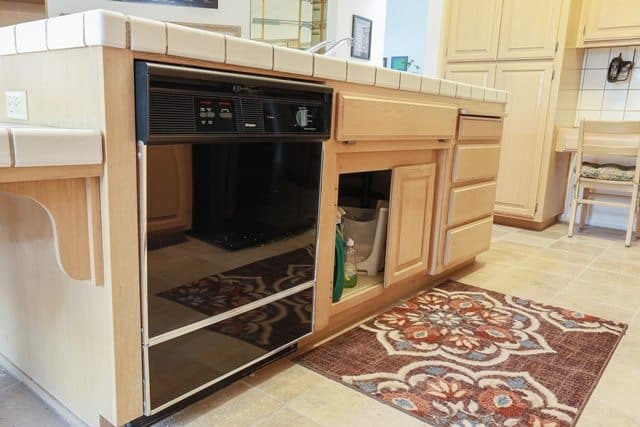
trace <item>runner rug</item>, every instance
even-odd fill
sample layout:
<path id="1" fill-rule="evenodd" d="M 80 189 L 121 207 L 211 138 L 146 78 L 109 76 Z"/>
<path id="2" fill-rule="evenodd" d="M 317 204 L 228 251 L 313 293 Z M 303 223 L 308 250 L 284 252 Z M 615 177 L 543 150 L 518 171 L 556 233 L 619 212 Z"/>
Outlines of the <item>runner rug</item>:
<path id="1" fill-rule="evenodd" d="M 568 310 L 490 291 L 456 282 L 449 281 L 429 291 L 422 292 L 409 300 L 299 357 L 298 363 L 365 394 L 404 411 L 434 426 L 468 426 L 479 425 L 560 427 L 574 425 L 626 329 L 626 325 Z"/>

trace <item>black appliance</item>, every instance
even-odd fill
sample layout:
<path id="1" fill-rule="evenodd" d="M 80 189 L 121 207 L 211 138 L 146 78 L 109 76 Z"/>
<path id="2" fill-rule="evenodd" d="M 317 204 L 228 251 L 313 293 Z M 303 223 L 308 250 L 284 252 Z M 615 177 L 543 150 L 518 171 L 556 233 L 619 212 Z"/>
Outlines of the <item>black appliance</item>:
<path id="1" fill-rule="evenodd" d="M 258 364 L 291 350 L 297 341 L 312 332 L 315 289 L 315 248 L 320 189 L 322 144 L 330 135 L 332 89 L 319 84 L 137 61 L 135 65 L 136 114 L 139 166 L 141 262 L 145 416 L 161 413 L 185 399 L 254 369 Z"/>

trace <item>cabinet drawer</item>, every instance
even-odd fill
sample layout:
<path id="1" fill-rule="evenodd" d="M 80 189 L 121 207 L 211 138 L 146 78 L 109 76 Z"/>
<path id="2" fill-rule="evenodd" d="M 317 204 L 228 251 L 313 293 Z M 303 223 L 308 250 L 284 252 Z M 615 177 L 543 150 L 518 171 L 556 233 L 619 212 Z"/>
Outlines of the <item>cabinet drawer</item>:
<path id="1" fill-rule="evenodd" d="M 444 264 L 449 265 L 472 257 L 490 248 L 493 220 L 493 216 L 489 217 L 449 230 L 446 235 L 445 245 Z"/>
<path id="2" fill-rule="evenodd" d="M 451 189 L 448 220 L 448 226 L 454 226 L 477 218 L 484 217 L 492 213 L 495 201 L 496 181 Z"/>
<path id="3" fill-rule="evenodd" d="M 457 140 L 483 139 L 499 140 L 502 134 L 502 130 L 503 120 L 490 118 L 476 117 L 461 116 Z"/>
<path id="4" fill-rule="evenodd" d="M 378 99 L 346 94 L 339 94 L 336 119 L 336 139 L 342 141 L 405 139 L 422 139 L 452 138 L 455 134 L 458 112 L 456 107 L 429 104 L 417 102 L 386 99 Z"/>
<path id="5" fill-rule="evenodd" d="M 497 144 L 475 144 L 471 145 L 456 145 L 452 174 L 452 181 L 455 183 L 477 179 L 485 178 L 489 179 L 497 176 L 500 154 L 500 146 Z"/>

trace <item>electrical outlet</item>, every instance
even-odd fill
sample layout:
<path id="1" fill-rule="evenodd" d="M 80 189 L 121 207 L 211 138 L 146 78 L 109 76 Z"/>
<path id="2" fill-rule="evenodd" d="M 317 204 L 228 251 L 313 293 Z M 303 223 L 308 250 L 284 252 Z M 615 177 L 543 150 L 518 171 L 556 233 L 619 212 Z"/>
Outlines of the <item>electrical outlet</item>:
<path id="1" fill-rule="evenodd" d="M 7 117 L 11 119 L 28 120 L 27 91 L 5 91 L 5 99 L 6 105 Z"/>

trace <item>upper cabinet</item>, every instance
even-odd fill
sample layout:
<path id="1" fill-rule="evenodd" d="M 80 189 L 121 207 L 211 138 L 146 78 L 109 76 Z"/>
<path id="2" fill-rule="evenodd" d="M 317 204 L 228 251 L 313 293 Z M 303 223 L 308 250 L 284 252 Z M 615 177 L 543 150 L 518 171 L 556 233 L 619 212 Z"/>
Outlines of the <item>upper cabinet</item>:
<path id="1" fill-rule="evenodd" d="M 448 25 L 448 37 L 446 55 L 446 62 L 535 59 L 548 59 L 553 58 L 557 49 L 558 31 L 563 1 L 557 0 L 451 0 Z"/>
<path id="2" fill-rule="evenodd" d="M 524 59 L 553 58 L 557 48 L 557 36 L 562 2 L 557 0 L 503 0 L 502 13 L 498 51 L 498 59 Z"/>
<path id="3" fill-rule="evenodd" d="M 636 0 L 585 0 L 583 5 L 582 22 L 582 30 L 579 34 L 579 45 L 618 45 L 622 42 L 629 40 L 640 39 L 640 2 Z"/>
<path id="4" fill-rule="evenodd" d="M 496 59 L 502 0 L 450 0 L 450 17 L 448 28 L 447 61 L 471 61 L 492 60 Z"/>
<path id="5" fill-rule="evenodd" d="M 494 87 L 496 68 L 496 63 L 452 63 L 447 65 L 445 71 L 445 78 L 451 80 L 484 87 Z"/>

